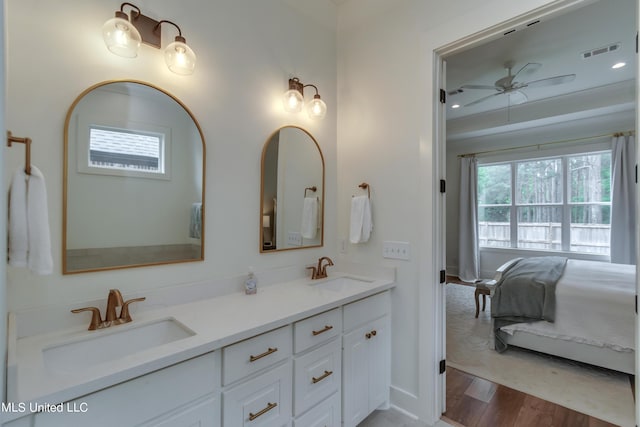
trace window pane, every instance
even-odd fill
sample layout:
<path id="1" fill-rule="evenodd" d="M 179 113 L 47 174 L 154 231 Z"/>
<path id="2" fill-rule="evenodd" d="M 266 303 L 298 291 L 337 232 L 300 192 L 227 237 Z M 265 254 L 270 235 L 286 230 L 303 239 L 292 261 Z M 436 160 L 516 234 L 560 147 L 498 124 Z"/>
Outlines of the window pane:
<path id="1" fill-rule="evenodd" d="M 479 231 L 479 245 L 493 247 L 510 247 L 510 206 L 480 206 L 478 211 Z"/>
<path id="2" fill-rule="evenodd" d="M 571 211 L 570 239 L 571 245 L 570 251 L 603 254 L 608 255 L 610 251 L 610 213 L 611 209 L 610 205 L 582 205 L 578 206 L 572 206 Z"/>
<path id="3" fill-rule="evenodd" d="M 608 151 L 607 153 L 592 153 L 585 155 L 570 157 L 568 161 L 569 166 L 570 202 L 574 203 L 605 202 L 610 202 L 610 190 L 611 186 L 610 182 L 611 172 L 611 155 Z"/>
<path id="4" fill-rule="evenodd" d="M 89 153 L 89 166 L 112 169 L 139 170 L 148 172 L 163 173 L 163 166 L 161 162 L 161 156 L 162 140 L 160 136 L 130 131 L 105 129 L 93 127 L 90 130 Z"/>
<path id="5" fill-rule="evenodd" d="M 478 166 L 478 204 L 481 205 L 511 204 L 511 166 L 508 164 L 495 165 Z"/>
<path id="6" fill-rule="evenodd" d="M 539 204 L 562 203 L 562 164 L 560 159 L 542 159 L 517 164 L 516 202 L 519 204 Z"/>
<path id="7" fill-rule="evenodd" d="M 561 238 L 562 234 L 561 228 L 562 216 L 562 211 L 561 207 L 538 206 L 527 206 L 525 207 L 519 207 L 517 211 L 518 227 L 518 235 L 517 244 L 518 248 L 524 248 L 554 250 L 562 250 Z"/>

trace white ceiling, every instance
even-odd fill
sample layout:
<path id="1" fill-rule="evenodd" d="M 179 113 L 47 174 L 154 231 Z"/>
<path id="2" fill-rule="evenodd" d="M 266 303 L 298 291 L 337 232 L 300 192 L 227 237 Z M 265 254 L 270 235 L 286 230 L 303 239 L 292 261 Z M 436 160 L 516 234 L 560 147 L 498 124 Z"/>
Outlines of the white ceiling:
<path id="1" fill-rule="evenodd" d="M 575 81 L 553 86 L 523 89 L 529 100 L 521 106 L 510 106 L 511 110 L 541 103 L 535 101 L 548 100 L 563 95 L 582 91 L 582 95 L 592 92 L 601 98 L 608 91 L 602 87 L 612 84 L 616 87 L 632 87 L 636 74 L 635 41 L 635 0 L 600 0 L 594 3 L 558 16 L 550 18 L 487 43 L 454 55 L 447 57 L 446 84 L 447 91 L 453 91 L 463 85 L 493 85 L 495 81 L 508 74 L 503 64 L 508 61 L 514 61 L 514 73 L 529 62 L 541 63 L 542 67 L 529 76 L 518 76 L 517 81 L 526 82 L 561 75 L 576 74 Z M 507 109 L 509 96 L 505 95 L 495 96 L 485 102 L 472 106 L 455 109 L 450 108 L 455 104 L 463 105 L 496 92 L 491 90 L 465 89 L 463 93 L 448 95 L 447 104 L 447 120 L 460 123 L 460 118 L 486 114 Z M 617 51 L 599 55 L 583 60 L 581 53 L 614 43 L 622 43 Z M 610 67 L 617 62 L 626 62 L 627 66 L 615 70 Z"/>

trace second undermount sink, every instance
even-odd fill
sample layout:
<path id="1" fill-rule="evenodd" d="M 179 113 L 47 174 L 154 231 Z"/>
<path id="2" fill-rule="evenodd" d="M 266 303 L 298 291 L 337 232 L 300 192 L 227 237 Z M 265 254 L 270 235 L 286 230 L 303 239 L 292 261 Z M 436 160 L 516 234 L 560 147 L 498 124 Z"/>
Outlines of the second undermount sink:
<path id="1" fill-rule="evenodd" d="M 43 349 L 43 355 L 45 366 L 56 371 L 72 372 L 106 362 L 112 361 L 146 350 L 193 336 L 195 332 L 173 318 L 165 318 L 154 322 L 116 326 L 106 329 L 94 331 L 79 339 L 49 346 Z"/>
<path id="2" fill-rule="evenodd" d="M 319 289 L 323 289 L 335 291 L 340 291 L 346 287 L 357 285 L 369 284 L 374 281 L 351 277 L 346 277 L 341 277 L 331 278 L 324 280 L 313 281 L 309 283 L 312 286 Z"/>

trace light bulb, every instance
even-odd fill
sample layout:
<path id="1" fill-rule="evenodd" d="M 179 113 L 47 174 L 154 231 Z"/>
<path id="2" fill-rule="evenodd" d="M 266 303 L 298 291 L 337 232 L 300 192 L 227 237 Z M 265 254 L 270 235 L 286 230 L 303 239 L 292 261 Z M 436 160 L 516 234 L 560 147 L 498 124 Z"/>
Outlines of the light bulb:
<path id="1" fill-rule="evenodd" d="M 196 60 L 196 56 L 192 49 L 186 44 L 186 40 L 180 36 L 176 36 L 175 41 L 167 46 L 165 50 L 165 61 L 169 69 L 176 74 L 184 75 L 188 75 L 192 74 L 195 68 Z"/>
<path id="2" fill-rule="evenodd" d="M 130 58 L 135 58 L 140 47 L 142 38 L 135 26 L 128 21 L 127 15 L 118 10 L 115 17 L 107 21 L 103 26 L 103 38 L 108 49 L 113 53 L 119 56 Z"/>
<path id="3" fill-rule="evenodd" d="M 308 103 L 307 107 L 307 111 L 310 118 L 315 119 L 321 119 L 325 117 L 327 109 L 326 103 L 322 100 L 317 93 L 312 100 Z"/>
<path id="4" fill-rule="evenodd" d="M 298 112 L 302 110 L 304 100 L 302 94 L 298 90 L 294 89 L 290 89 L 284 93 L 283 98 L 283 104 L 285 111 L 293 113 Z"/>

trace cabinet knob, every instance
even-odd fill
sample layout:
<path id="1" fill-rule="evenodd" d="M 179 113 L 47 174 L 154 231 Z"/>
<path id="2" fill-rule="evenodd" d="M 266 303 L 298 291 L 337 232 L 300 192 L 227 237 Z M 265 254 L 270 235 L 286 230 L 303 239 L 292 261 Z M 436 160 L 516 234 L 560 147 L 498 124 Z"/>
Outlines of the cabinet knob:
<path id="1" fill-rule="evenodd" d="M 371 339 L 372 336 L 371 333 L 366 333 L 365 335 L 366 339 Z"/>
<path id="2" fill-rule="evenodd" d="M 373 330 L 371 333 L 372 336 L 376 336 L 377 332 L 376 330 Z"/>

